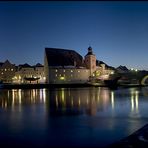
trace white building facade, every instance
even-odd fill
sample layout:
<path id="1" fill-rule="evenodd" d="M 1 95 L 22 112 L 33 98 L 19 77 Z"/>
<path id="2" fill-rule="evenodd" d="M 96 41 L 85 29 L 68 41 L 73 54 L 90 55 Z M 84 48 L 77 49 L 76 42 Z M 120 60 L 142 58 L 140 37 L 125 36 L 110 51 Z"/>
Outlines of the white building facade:
<path id="1" fill-rule="evenodd" d="M 68 84 L 81 83 L 85 83 L 89 81 L 90 79 L 90 77 L 99 77 L 100 75 L 107 74 L 109 75 L 111 72 L 111 70 L 105 69 L 105 65 L 96 66 L 96 58 L 95 53 L 94 55 L 91 47 L 89 47 L 88 50 L 88 52 L 84 58 L 76 52 L 72 50 L 63 49 L 51 48 L 45 48 L 44 66 L 45 70 L 46 83 L 53 84 Z"/>
<path id="2" fill-rule="evenodd" d="M 44 67 L 44 66 L 38 63 L 39 64 L 34 65 L 36 66 L 31 66 L 27 64 L 21 65 L 19 65 L 16 72 L 15 71 L 15 75 L 13 79 L 13 83 L 24 84 L 29 83 L 33 84 L 40 83 L 45 83 Z"/>

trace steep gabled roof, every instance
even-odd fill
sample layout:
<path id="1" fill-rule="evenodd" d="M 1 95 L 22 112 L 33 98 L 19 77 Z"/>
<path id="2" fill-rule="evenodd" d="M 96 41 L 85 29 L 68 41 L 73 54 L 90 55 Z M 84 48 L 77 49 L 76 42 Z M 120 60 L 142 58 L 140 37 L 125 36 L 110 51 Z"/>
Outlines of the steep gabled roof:
<path id="1" fill-rule="evenodd" d="M 20 64 L 19 67 L 23 68 L 32 67 L 28 64 L 27 63 L 23 64 Z"/>
<path id="2" fill-rule="evenodd" d="M 2 64 L 1 67 L 14 66 L 16 65 L 9 62 L 11 61 L 7 60 L 3 63 L 4 64 L 0 63 Z"/>
<path id="3" fill-rule="evenodd" d="M 68 66 L 75 65 L 75 63 L 77 67 L 82 66 L 83 57 L 75 51 L 73 50 L 64 49 L 54 48 L 45 48 L 45 53 L 47 58 L 48 66 Z"/>
<path id="4" fill-rule="evenodd" d="M 129 71 L 127 67 L 125 66 L 120 65 L 120 66 L 116 68 L 118 70 Z"/>
<path id="5" fill-rule="evenodd" d="M 39 63 L 38 62 L 35 66 L 34 64 L 34 67 L 43 67 L 43 65 Z"/>

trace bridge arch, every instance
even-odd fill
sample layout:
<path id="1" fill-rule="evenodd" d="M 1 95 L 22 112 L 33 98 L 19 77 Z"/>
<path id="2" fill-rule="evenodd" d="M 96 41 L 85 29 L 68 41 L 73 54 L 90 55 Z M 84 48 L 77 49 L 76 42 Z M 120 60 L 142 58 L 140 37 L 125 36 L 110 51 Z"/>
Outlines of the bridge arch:
<path id="1" fill-rule="evenodd" d="M 147 75 L 143 77 L 141 81 L 141 85 L 146 85 L 145 82 L 148 78 L 148 75 Z"/>

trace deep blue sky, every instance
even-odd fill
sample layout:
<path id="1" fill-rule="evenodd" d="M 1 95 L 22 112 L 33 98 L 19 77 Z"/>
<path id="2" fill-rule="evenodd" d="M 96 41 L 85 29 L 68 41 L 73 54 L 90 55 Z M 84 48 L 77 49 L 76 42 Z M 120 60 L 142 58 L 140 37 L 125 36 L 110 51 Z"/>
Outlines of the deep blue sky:
<path id="1" fill-rule="evenodd" d="M 56 47 L 76 50 L 78 52 L 84 57 L 87 52 L 88 45 L 91 45 L 98 60 L 102 60 L 109 65 L 116 67 L 120 65 L 124 65 L 130 68 L 134 67 L 135 68 L 148 70 L 148 2 L 120 2 L 122 1 L 114 2 L 89 1 L 83 2 L 59 2 L 61 1 L 53 2 L 36 2 L 5 2 L 0 2 L 0 61 L 4 61 L 8 59 L 13 63 L 17 65 L 18 64 L 28 63 L 32 65 L 38 63 L 38 62 L 43 63 L 44 59 L 44 47 Z"/>

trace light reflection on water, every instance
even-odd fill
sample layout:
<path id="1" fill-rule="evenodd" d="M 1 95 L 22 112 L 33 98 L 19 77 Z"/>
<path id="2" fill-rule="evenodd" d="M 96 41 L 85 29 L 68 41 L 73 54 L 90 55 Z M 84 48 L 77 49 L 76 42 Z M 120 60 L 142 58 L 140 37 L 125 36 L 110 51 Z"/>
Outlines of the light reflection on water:
<path id="1" fill-rule="evenodd" d="M 33 145 L 48 146 L 91 146 L 103 146 L 110 143 L 114 142 L 130 134 L 147 123 L 148 121 L 148 88 L 135 88 L 123 89 L 111 90 L 107 88 L 99 87 L 92 87 L 90 88 L 70 88 L 46 89 L 24 89 L 0 90 L 0 132 L 1 130 L 0 138 L 4 139 L 4 141 L 13 139 L 13 140 L 27 145 L 30 141 Z"/>

